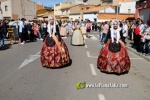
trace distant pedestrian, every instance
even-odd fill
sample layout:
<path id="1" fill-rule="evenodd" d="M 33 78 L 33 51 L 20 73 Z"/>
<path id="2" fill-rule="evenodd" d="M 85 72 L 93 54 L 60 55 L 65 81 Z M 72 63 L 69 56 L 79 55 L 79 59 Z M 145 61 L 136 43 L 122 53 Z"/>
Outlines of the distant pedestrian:
<path id="1" fill-rule="evenodd" d="M 19 40 L 21 40 L 21 44 L 24 44 L 25 42 L 25 37 L 23 32 L 25 27 L 24 24 L 24 19 L 23 17 L 19 23 Z"/>
<path id="2" fill-rule="evenodd" d="M 103 27 L 103 31 L 102 42 L 102 46 L 106 40 L 107 34 L 109 30 L 109 26 L 107 21 L 106 21 Z"/>
<path id="3" fill-rule="evenodd" d="M 45 20 L 42 25 L 43 29 L 44 36 L 44 40 L 45 38 L 47 34 L 46 35 L 47 29 L 47 22 Z"/>
<path id="4" fill-rule="evenodd" d="M 30 21 L 27 25 L 27 29 L 30 42 L 31 40 L 32 42 L 32 34 L 31 36 L 32 32 L 32 26 Z"/>
<path id="5" fill-rule="evenodd" d="M 3 21 L 1 21 L 2 28 L 1 41 L 1 47 L 4 47 L 4 44 L 7 32 L 8 23 L 6 19 Z"/>
<path id="6" fill-rule="evenodd" d="M 97 31 L 97 23 L 98 22 L 94 21 L 94 30 Z"/>
<path id="7" fill-rule="evenodd" d="M 130 21 L 129 24 L 128 35 L 130 40 L 133 40 L 133 25 L 134 25 L 132 21 Z"/>
<path id="8" fill-rule="evenodd" d="M 99 39 L 101 43 L 102 41 L 103 33 L 104 27 L 104 23 L 102 22 L 100 26 L 100 30 L 101 28 L 99 35 Z"/>
<path id="9" fill-rule="evenodd" d="M 0 21 L 0 47 L 4 47 L 3 40 L 4 35 L 3 37 L 4 34 L 4 30 L 3 32 L 4 28 L 3 30 L 3 23 L 1 19 Z"/>
<path id="10" fill-rule="evenodd" d="M 135 24 L 134 35 L 134 45 L 137 51 L 140 52 L 140 42 L 141 38 L 140 33 L 140 27 L 139 29 L 138 24 Z"/>
<path id="11" fill-rule="evenodd" d="M 145 46 L 145 50 L 146 56 L 149 55 L 150 55 L 150 20 L 147 21 L 147 26 L 148 26 L 145 31 L 144 34 L 145 32 L 145 39 L 146 37 Z M 149 37 L 149 38 L 148 39 L 148 37 Z"/>
<path id="12" fill-rule="evenodd" d="M 145 27 L 143 23 L 143 20 L 139 19 L 138 22 L 139 32 L 139 36 L 138 34 L 136 39 L 137 41 L 137 50 L 138 52 L 142 52 L 144 50 L 141 48 L 143 44 L 141 41 L 142 35 L 144 31 Z"/>
<path id="13" fill-rule="evenodd" d="M 86 25 L 86 30 L 87 34 L 86 32 L 86 37 L 90 38 L 89 37 L 89 35 L 92 28 L 92 24 L 89 19 Z"/>
<path id="14" fill-rule="evenodd" d="M 123 21 L 123 36 L 122 40 L 126 45 L 126 41 L 125 40 L 128 36 L 128 30 L 127 21 Z"/>
<path id="15" fill-rule="evenodd" d="M 101 31 L 100 27 L 101 23 L 99 21 L 97 24 L 97 28 L 99 32 Z"/>
<path id="16" fill-rule="evenodd" d="M 38 26 L 35 21 L 33 24 L 32 30 L 33 28 L 34 38 L 35 40 L 39 40 L 38 35 Z"/>
<path id="17" fill-rule="evenodd" d="M 37 24 L 37 25 L 36 29 L 37 27 L 37 32 L 38 38 L 39 40 L 43 40 L 42 37 L 41 29 L 41 25 L 39 24 Z"/>

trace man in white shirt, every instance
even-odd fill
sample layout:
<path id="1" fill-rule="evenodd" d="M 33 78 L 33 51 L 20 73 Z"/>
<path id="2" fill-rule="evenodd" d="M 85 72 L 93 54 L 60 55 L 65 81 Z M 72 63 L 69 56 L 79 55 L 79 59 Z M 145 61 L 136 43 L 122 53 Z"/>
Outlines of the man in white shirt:
<path id="1" fill-rule="evenodd" d="M 22 44 L 26 43 L 24 41 L 24 36 L 23 32 L 24 26 L 24 19 L 23 17 L 19 23 L 19 37 L 21 40 L 21 44 Z"/>
<path id="2" fill-rule="evenodd" d="M 125 40 L 128 35 L 128 29 L 127 22 L 125 21 L 123 21 L 123 40 L 122 41 L 126 44 Z"/>

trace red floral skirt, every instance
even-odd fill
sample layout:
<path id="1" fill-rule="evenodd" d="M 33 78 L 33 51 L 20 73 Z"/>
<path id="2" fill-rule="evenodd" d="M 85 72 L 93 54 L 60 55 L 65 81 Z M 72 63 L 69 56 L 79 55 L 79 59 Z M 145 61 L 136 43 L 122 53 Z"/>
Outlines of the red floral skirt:
<path id="1" fill-rule="evenodd" d="M 58 46 L 56 44 L 52 47 L 50 47 L 46 46 L 46 44 L 44 40 L 41 52 L 41 62 L 43 67 L 47 67 L 54 68 L 61 67 L 69 64 L 70 62 L 70 58 L 68 49 L 64 41 L 63 40 L 62 38 L 61 43 L 62 47 L 64 48 L 65 52 L 64 51 L 62 55 L 62 53 L 58 48 Z"/>
<path id="2" fill-rule="evenodd" d="M 97 65 L 98 67 L 102 72 L 113 73 L 122 74 L 120 73 L 128 72 L 130 68 L 130 60 L 126 49 L 121 45 L 121 49 L 120 52 L 115 53 L 111 52 L 108 48 L 110 43 L 110 40 L 108 40 L 108 42 L 104 45 L 106 46 L 102 48 L 100 52 L 100 54 L 97 61 Z"/>

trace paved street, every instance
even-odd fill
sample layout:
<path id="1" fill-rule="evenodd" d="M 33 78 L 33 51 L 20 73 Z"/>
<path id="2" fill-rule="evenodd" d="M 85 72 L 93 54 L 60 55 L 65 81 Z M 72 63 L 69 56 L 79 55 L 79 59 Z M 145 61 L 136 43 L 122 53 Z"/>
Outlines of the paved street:
<path id="1" fill-rule="evenodd" d="M 96 65 L 99 52 L 102 46 L 100 44 L 98 39 L 98 35 L 96 32 L 92 32 L 90 39 L 85 38 L 86 44 L 85 46 L 70 46 L 70 37 L 66 38 L 63 38 L 67 45 L 69 50 L 72 61 L 72 65 L 64 68 L 56 69 L 49 69 L 41 67 L 40 56 L 40 52 L 42 45 L 42 41 L 39 41 L 31 43 L 27 43 L 24 45 L 18 44 L 12 45 L 9 49 L 5 50 L 0 50 L 0 100 L 150 100 L 150 63 L 145 60 L 132 52 L 128 51 L 131 61 L 131 68 L 128 74 L 120 75 L 108 74 L 100 72 Z M 88 84 L 102 83 L 106 84 L 113 83 L 124 84 L 128 84 L 128 88 L 93 88 L 77 89 L 75 85 L 79 82 L 85 82 Z"/>

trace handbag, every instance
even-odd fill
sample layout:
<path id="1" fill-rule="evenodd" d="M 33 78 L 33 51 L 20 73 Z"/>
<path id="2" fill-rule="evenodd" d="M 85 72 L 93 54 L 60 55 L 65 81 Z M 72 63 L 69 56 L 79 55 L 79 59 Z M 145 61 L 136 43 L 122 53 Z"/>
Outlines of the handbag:
<path id="1" fill-rule="evenodd" d="M 120 43 L 112 42 L 114 43 L 110 42 L 109 46 L 109 50 L 114 53 L 119 52 L 121 49 L 121 44 Z"/>
<path id="2" fill-rule="evenodd" d="M 46 41 L 46 46 L 51 47 L 52 47 L 56 44 L 53 38 L 49 36 L 47 36 Z"/>
<path id="3" fill-rule="evenodd" d="M 150 40 L 150 35 L 146 35 L 145 38 L 146 40 Z"/>

